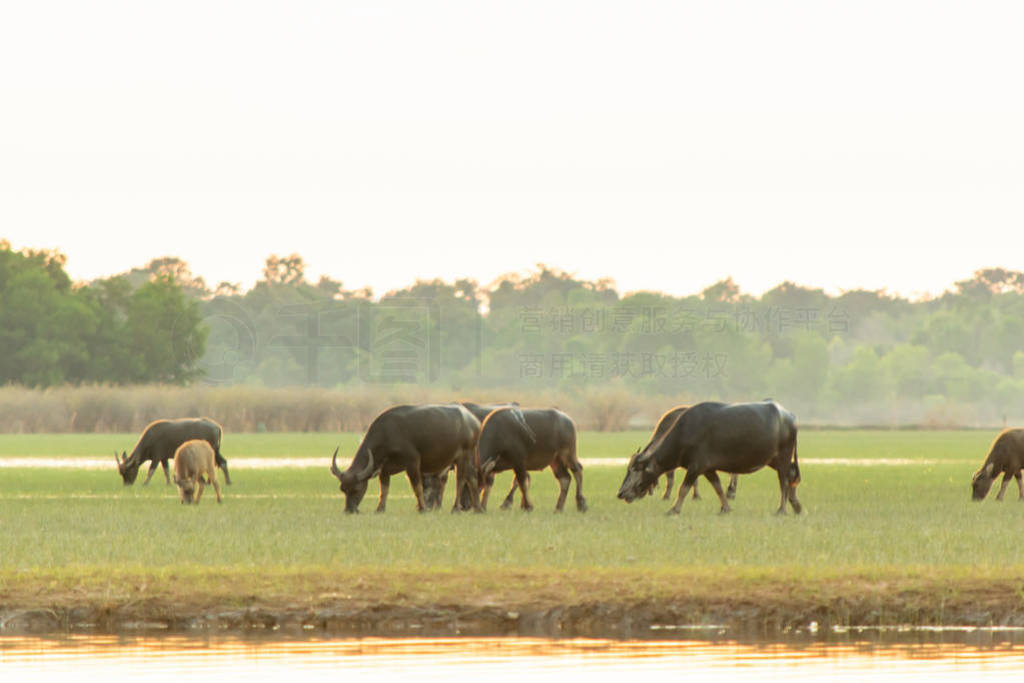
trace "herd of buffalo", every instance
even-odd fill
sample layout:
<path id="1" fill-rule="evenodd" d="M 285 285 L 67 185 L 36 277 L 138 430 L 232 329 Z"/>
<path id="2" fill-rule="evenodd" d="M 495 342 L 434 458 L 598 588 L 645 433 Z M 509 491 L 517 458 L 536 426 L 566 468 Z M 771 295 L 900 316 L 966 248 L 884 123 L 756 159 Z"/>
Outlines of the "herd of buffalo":
<path id="1" fill-rule="evenodd" d="M 450 473 L 455 470 L 454 510 L 485 511 L 496 473 L 513 470 L 514 482 L 501 507 L 510 507 L 518 488 L 523 510 L 531 510 L 528 472 L 550 467 L 561 487 L 554 510 L 561 512 L 574 479 L 576 507 L 581 512 L 588 508 L 582 492 L 582 466 L 577 456 L 576 425 L 570 417 L 558 409 L 522 409 L 518 404 L 484 405 L 464 402 L 440 405 L 397 405 L 374 418 L 346 470 L 339 469 L 335 449 L 329 470 L 338 479 L 348 513 L 356 513 L 372 478 L 379 478 L 380 492 L 377 511 L 384 512 L 391 476 L 406 472 L 420 511 L 440 507 Z M 735 497 L 738 476 L 769 466 L 777 472 L 780 491 L 779 514 L 785 514 L 788 504 L 797 514 L 803 510 L 795 491 L 800 481 L 796 417 L 774 400 L 746 403 L 705 402 L 671 409 L 661 417 L 648 444 L 631 456 L 617 497 L 629 503 L 652 492 L 662 474 L 668 479 L 663 498 L 668 499 L 677 467 L 686 471 L 670 513 L 677 514 L 701 475 L 714 487 L 724 513 L 730 510 L 728 499 Z M 212 484 L 219 503 L 222 499 L 215 470 L 222 470 L 226 484 L 231 484 L 227 462 L 220 451 L 222 428 L 208 417 L 153 421 L 144 431 L 131 454 L 114 455 L 124 484 L 134 484 L 142 463 L 150 462 L 146 484 L 160 465 L 170 485 L 169 463 L 173 463 L 174 479 L 183 503 L 199 502 L 204 487 Z M 1001 500 L 1012 477 L 1024 501 L 1024 429 L 1006 429 L 996 437 L 982 466 L 972 477 L 972 499 L 984 500 L 997 476 L 1004 475 L 996 498 Z M 728 490 L 723 489 L 718 473 L 731 474 Z"/>

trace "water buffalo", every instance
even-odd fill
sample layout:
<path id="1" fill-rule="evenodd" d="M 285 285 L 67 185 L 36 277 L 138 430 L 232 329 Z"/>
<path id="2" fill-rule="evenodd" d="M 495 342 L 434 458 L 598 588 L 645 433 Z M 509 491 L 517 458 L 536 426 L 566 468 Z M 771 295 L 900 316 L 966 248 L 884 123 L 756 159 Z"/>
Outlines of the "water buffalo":
<path id="1" fill-rule="evenodd" d="M 438 475 L 454 464 L 457 475 L 457 489 L 461 489 L 464 480 L 468 475 L 465 464 L 471 457 L 480 432 L 480 422 L 468 411 L 457 403 L 447 405 L 395 406 L 384 411 L 373 420 L 347 470 L 343 472 L 336 466 L 337 448 L 332 458 L 331 471 L 340 481 L 340 489 L 346 496 L 346 513 L 355 513 L 366 491 L 368 480 L 378 475 L 380 480 L 380 497 L 376 512 L 384 512 L 391 476 L 405 471 L 415 494 L 419 512 L 427 510 L 423 487 L 423 475 Z M 475 495 L 471 502 L 474 510 L 480 507 Z"/>
<path id="2" fill-rule="evenodd" d="M 994 480 L 1002 472 L 1003 478 L 996 499 L 1001 501 L 1010 479 L 1015 479 L 1019 490 L 1019 500 L 1024 500 L 1024 483 L 1022 483 L 1022 468 L 1024 468 L 1024 428 L 1012 428 L 1004 430 L 996 437 L 982 466 L 972 477 L 972 500 L 981 501 L 987 496 Z"/>
<path id="3" fill-rule="evenodd" d="M 482 425 L 477 450 L 477 465 L 480 487 L 483 492 L 481 507 L 485 509 L 495 473 L 511 469 L 515 472 L 515 483 L 502 505 L 506 509 L 511 503 L 517 485 L 522 494 L 522 507 L 525 511 L 534 509 L 528 498 L 529 470 L 540 470 L 550 466 L 560 485 L 560 494 L 555 507 L 556 511 L 562 511 L 571 481 L 570 472 L 576 483 L 576 504 L 579 511 L 586 511 L 587 505 L 582 493 L 582 466 L 576 455 L 576 427 L 570 417 L 556 409 L 522 410 L 515 405 L 491 411 Z"/>
<path id="4" fill-rule="evenodd" d="M 636 453 L 640 453 L 647 449 L 668 430 L 679 416 L 689 408 L 689 406 L 677 406 L 664 414 L 659 420 L 648 444 Z M 674 483 L 674 469 L 665 471 L 666 485 L 662 500 L 668 500 Z M 738 482 L 738 475 L 732 473 L 726 493 L 727 498 L 734 500 Z M 696 500 L 700 499 L 696 482 L 693 483 L 692 498 Z M 649 490 L 645 494 L 654 492 L 658 481 L 653 481 Z"/>
<path id="5" fill-rule="evenodd" d="M 196 439 L 207 441 L 213 449 L 217 465 L 224 473 L 225 483 L 230 484 L 227 462 L 220 452 L 222 430 L 221 425 L 206 417 L 154 421 L 146 427 L 130 455 L 123 452 L 120 458 L 114 453 L 124 485 L 130 485 L 135 482 L 141 464 L 146 461 L 152 461 L 144 485 L 148 484 L 158 466 L 162 466 L 166 481 L 170 484 L 168 465 L 178 447 L 187 440 Z"/>
<path id="6" fill-rule="evenodd" d="M 454 464 L 439 474 L 424 475 L 423 481 L 424 499 L 429 510 L 442 507 L 444 493 L 450 471 L 456 466 Z M 468 473 L 463 486 L 456 494 L 456 505 L 458 510 L 466 511 L 473 509 L 473 496 L 478 477 L 476 473 L 474 460 L 475 451 L 465 457 L 466 461 L 463 465 Z M 517 406 L 517 403 L 490 404 L 479 404 L 461 400 L 459 404 L 463 406 L 482 423 L 490 412 L 500 407 L 511 406 Z"/>
<path id="7" fill-rule="evenodd" d="M 212 485 L 215 491 L 218 503 L 222 502 L 221 490 L 216 477 L 215 451 L 206 440 L 194 439 L 187 441 L 176 449 L 173 460 L 174 472 L 174 482 L 178 487 L 182 504 L 199 503 L 205 485 Z"/>
<path id="8" fill-rule="evenodd" d="M 660 439 L 656 439 L 644 450 L 631 458 L 617 497 L 629 502 L 641 496 L 662 473 L 681 466 L 688 471 L 669 514 L 678 514 L 687 494 L 699 476 L 703 475 L 711 483 L 720 499 L 722 512 L 728 512 L 730 508 L 718 477 L 718 471 L 740 474 L 754 472 L 767 465 L 776 470 L 779 481 L 781 500 L 777 513 L 785 514 L 787 500 L 797 513 L 803 511 L 795 490 L 800 478 L 797 456 L 797 432 L 796 417 L 774 401 L 769 400 L 755 403 L 726 404 L 717 402 L 700 403 L 681 413 Z"/>

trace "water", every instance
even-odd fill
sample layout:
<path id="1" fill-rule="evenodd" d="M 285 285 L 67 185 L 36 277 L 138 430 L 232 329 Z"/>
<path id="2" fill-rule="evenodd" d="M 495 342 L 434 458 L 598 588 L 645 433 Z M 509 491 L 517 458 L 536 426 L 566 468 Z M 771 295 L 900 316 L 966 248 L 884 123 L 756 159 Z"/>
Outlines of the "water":
<path id="1" fill-rule="evenodd" d="M 587 639 L 565 640 L 511 638 L 285 640 L 246 638 L 75 636 L 56 638 L 26 637 L 0 637 L 0 680 L 11 681 L 50 679 L 65 681 L 101 680 L 105 683 L 196 680 L 293 681 L 390 681 L 414 677 L 416 681 L 485 680 L 489 683 L 557 681 L 567 683 L 581 676 L 587 681 L 670 681 L 857 680 L 965 680 L 1001 680 L 1024 669 L 1024 643 L 993 637 L 980 642 L 924 640 L 918 634 L 912 643 L 870 641 L 785 643 L 691 640 L 625 641 Z"/>

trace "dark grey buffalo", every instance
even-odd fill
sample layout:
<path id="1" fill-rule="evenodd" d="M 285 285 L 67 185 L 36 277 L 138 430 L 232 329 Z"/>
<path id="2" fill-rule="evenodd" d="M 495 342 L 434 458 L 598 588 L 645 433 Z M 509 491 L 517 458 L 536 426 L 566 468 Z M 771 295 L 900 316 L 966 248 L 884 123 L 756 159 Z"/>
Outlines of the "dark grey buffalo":
<path id="1" fill-rule="evenodd" d="M 687 494 L 699 476 L 703 475 L 711 483 L 720 499 L 722 512 L 728 512 L 730 508 L 718 477 L 717 471 L 739 474 L 754 472 L 765 466 L 775 469 L 778 475 L 781 499 L 777 513 L 785 514 L 787 500 L 798 514 L 803 509 L 796 496 L 796 487 L 800 480 L 797 456 L 797 426 L 795 416 L 776 402 L 770 400 L 754 403 L 729 404 L 714 402 L 699 403 L 682 412 L 660 439 L 653 440 L 646 449 L 632 457 L 617 497 L 629 503 L 645 493 L 662 473 L 681 466 L 688 471 L 670 513 L 678 514 Z"/>
<path id="2" fill-rule="evenodd" d="M 982 466 L 972 477 L 972 500 L 981 501 L 987 496 L 995 478 L 1002 474 L 1003 476 L 1000 488 L 996 498 L 1001 501 L 1011 478 L 1015 479 L 1019 490 L 1019 499 L 1024 501 L 1024 482 L 1022 482 L 1022 468 L 1024 468 L 1024 428 L 1012 428 L 1004 430 L 996 437 Z"/>
<path id="3" fill-rule="evenodd" d="M 666 412 L 659 420 L 651 438 L 645 447 L 636 453 L 640 453 L 650 448 L 652 444 L 664 435 L 682 413 L 689 409 L 689 406 L 678 406 Z M 668 500 L 674 483 L 674 469 L 670 469 L 664 473 L 666 484 L 662 500 Z M 734 500 L 738 483 L 738 474 L 732 474 L 726 493 L 727 498 Z M 692 496 L 694 500 L 700 499 L 696 482 L 693 483 Z M 654 493 L 657 484 L 655 480 L 650 489 L 645 493 Z"/>
<path id="4" fill-rule="evenodd" d="M 501 508 L 510 507 L 517 485 L 522 495 L 522 509 L 533 510 L 528 496 L 529 470 L 542 470 L 549 465 L 560 485 L 560 493 L 555 507 L 556 511 L 562 511 L 572 478 L 576 481 L 576 504 L 579 511 L 586 511 L 587 505 L 582 493 L 582 467 L 576 454 L 576 427 L 570 417 L 556 409 L 522 410 L 515 405 L 493 410 L 486 418 L 482 426 L 477 451 L 477 464 L 480 487 L 484 492 L 480 507 L 485 508 L 496 473 L 511 469 L 515 474 L 515 481 Z"/>
<path id="5" fill-rule="evenodd" d="M 154 421 L 146 427 L 130 455 L 123 452 L 119 458 L 115 451 L 119 472 L 126 486 L 135 483 L 141 464 L 147 461 L 151 462 L 144 484 L 148 484 L 158 466 L 162 466 L 166 481 L 170 485 L 169 464 L 179 446 L 188 440 L 198 439 L 208 442 L 213 449 L 217 466 L 224 472 L 225 482 L 230 485 L 227 462 L 220 452 L 222 427 L 212 419 L 204 418 L 186 418 L 169 420 L 163 419 Z"/>
<path id="6" fill-rule="evenodd" d="M 337 448 L 332 458 L 331 471 L 340 481 L 340 489 L 346 496 L 346 512 L 355 513 L 366 491 L 369 478 L 380 476 L 380 496 L 377 512 L 384 512 L 391 476 L 405 471 L 416 496 L 418 511 L 428 510 L 424 497 L 423 480 L 425 476 L 438 475 L 455 464 L 459 490 L 468 475 L 465 463 L 470 460 L 480 432 L 480 422 L 461 405 L 400 405 L 387 409 L 373 420 L 348 468 L 343 473 L 337 466 Z M 474 496 L 471 502 L 474 509 L 479 507 L 478 497 Z"/>

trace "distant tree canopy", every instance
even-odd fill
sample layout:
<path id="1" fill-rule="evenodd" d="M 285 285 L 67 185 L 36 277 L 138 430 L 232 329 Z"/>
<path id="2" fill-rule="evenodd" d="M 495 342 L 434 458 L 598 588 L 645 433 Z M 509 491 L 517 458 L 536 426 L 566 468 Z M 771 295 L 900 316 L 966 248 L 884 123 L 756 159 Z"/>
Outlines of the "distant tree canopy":
<path id="1" fill-rule="evenodd" d="M 14 251 L 6 241 L 0 241 L 0 381 L 36 387 L 85 382 L 134 383 L 159 382 L 185 384 L 200 377 L 199 361 L 205 353 L 205 336 L 199 302 L 186 296 L 170 271 L 133 286 L 129 274 L 84 285 L 73 285 L 64 270 L 65 258 L 59 253 L 28 250 Z"/>
<path id="2" fill-rule="evenodd" d="M 471 279 L 421 281 L 375 298 L 367 287 L 353 290 L 326 276 L 311 284 L 301 256 L 268 257 L 261 280 L 248 290 L 224 281 L 212 290 L 179 259 L 162 257 L 126 274 L 75 286 L 63 270 L 64 256 L 50 252 L 16 251 L 0 242 L 0 380 L 36 386 L 73 382 L 249 383 L 267 386 L 435 383 L 464 396 L 483 389 L 549 389 L 579 393 L 612 386 L 674 402 L 779 398 L 803 416 L 853 421 L 914 422 L 948 411 L 968 411 L 962 422 L 1024 415 L 1024 273 L 997 268 L 980 270 L 939 297 L 914 302 L 882 291 L 853 290 L 834 295 L 786 281 L 758 297 L 743 293 L 730 277 L 711 285 L 696 295 L 677 297 L 658 292 L 619 293 L 610 280 L 588 281 L 542 264 L 529 273 L 506 275 L 484 287 Z"/>

